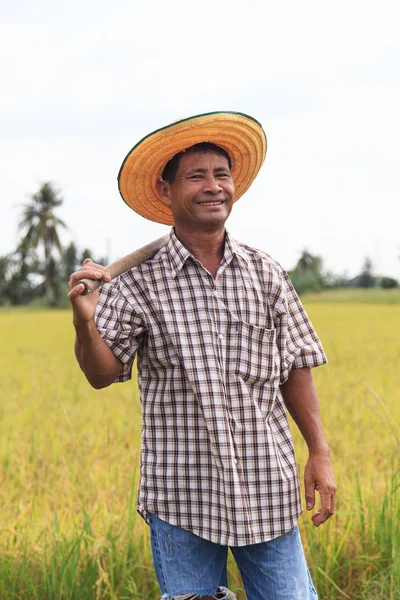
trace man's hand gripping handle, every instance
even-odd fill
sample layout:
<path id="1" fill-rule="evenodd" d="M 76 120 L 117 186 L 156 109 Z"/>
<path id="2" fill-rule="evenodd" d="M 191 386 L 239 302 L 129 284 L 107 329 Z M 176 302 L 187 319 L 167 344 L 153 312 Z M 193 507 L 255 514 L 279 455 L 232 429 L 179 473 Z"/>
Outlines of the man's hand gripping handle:
<path id="1" fill-rule="evenodd" d="M 167 242 L 169 238 L 169 235 L 165 235 L 144 246 L 124 257 L 110 264 L 105 267 L 106 271 L 110 274 L 111 280 L 132 268 L 152 258 Z M 85 278 L 78 281 L 75 285 L 82 284 L 86 287 L 80 295 L 86 295 L 104 285 L 105 281 Z"/>

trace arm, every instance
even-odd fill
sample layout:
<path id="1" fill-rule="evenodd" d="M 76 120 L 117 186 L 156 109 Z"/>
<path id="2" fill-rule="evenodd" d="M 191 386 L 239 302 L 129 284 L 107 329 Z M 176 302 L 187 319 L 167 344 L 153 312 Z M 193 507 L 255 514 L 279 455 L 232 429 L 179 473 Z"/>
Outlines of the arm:
<path id="1" fill-rule="evenodd" d="M 329 455 L 329 448 L 325 439 L 323 431 L 317 394 L 309 367 L 291 370 L 287 380 L 281 387 L 283 399 L 288 410 L 299 429 L 308 447 L 309 453 L 309 458 L 306 465 L 304 478 L 305 486 L 306 506 L 309 511 L 315 506 L 315 489 L 320 494 L 321 508 L 311 517 L 316 528 L 334 514 L 336 486 Z"/>
<path id="2" fill-rule="evenodd" d="M 76 331 L 75 354 L 79 364 L 90 384 L 97 389 L 109 386 L 119 375 L 123 366 L 121 361 L 117 359 L 102 338 L 97 330 L 94 320 L 94 316 L 98 298 L 98 291 L 93 292 L 85 296 L 80 296 L 84 288 L 83 284 L 76 285 L 79 280 L 83 278 L 100 279 L 106 282 L 110 280 L 110 276 L 101 265 L 95 265 L 90 259 L 86 259 L 81 269 L 71 275 L 69 286 L 69 292 L 68 297 L 71 303 L 73 311 L 73 322 Z"/>
<path id="3" fill-rule="evenodd" d="M 121 361 L 117 359 L 102 338 L 97 330 L 94 320 L 86 322 L 75 322 L 74 318 L 74 324 L 76 332 L 75 349 L 75 354 L 79 364 L 87 379 L 94 388 L 99 389 L 106 387 L 113 383 L 120 373 L 123 365 Z"/>

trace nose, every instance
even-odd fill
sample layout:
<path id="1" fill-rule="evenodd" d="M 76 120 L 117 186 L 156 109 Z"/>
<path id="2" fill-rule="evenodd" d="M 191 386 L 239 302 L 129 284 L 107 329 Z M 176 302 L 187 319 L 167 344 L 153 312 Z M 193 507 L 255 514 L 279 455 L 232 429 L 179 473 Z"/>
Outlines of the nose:
<path id="1" fill-rule="evenodd" d="M 205 178 L 204 183 L 205 181 L 205 184 L 203 190 L 204 192 L 208 192 L 213 194 L 217 194 L 223 189 L 220 184 L 220 183 L 217 178 L 211 175 L 211 176 Z"/>

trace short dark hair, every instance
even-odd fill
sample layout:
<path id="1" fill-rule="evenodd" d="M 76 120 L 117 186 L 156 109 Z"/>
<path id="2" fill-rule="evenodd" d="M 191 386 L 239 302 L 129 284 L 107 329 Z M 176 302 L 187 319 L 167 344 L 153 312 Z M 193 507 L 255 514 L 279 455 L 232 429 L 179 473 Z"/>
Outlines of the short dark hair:
<path id="1" fill-rule="evenodd" d="M 230 171 L 232 168 L 231 160 L 227 152 L 220 147 L 210 142 L 200 142 L 178 153 L 167 162 L 162 173 L 162 179 L 170 183 L 174 182 L 180 164 L 180 160 L 184 153 L 191 152 L 195 152 L 214 153 L 227 159 Z"/>

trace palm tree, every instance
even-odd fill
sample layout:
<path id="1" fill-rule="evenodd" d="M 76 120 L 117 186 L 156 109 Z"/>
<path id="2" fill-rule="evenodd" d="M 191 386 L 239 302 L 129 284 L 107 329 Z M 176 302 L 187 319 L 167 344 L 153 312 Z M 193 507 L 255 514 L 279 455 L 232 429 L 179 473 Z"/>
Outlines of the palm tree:
<path id="1" fill-rule="evenodd" d="M 10 278 L 10 273 L 11 259 L 9 255 L 0 256 L 0 305 L 2 305 L 6 302 L 8 293 L 8 286 Z"/>
<path id="2" fill-rule="evenodd" d="M 54 305 L 56 300 L 53 278 L 50 275 L 50 268 L 51 260 L 54 248 L 56 248 L 61 256 L 62 248 L 58 232 L 60 227 L 66 227 L 65 223 L 54 214 L 54 209 L 58 207 L 62 204 L 63 200 L 51 182 L 45 182 L 41 186 L 38 192 L 31 196 L 31 202 L 25 205 L 23 211 L 23 217 L 18 227 L 23 231 L 23 238 L 20 244 L 28 250 L 42 246 L 44 252 L 45 270 L 44 268 L 46 296 L 49 305 Z"/>

